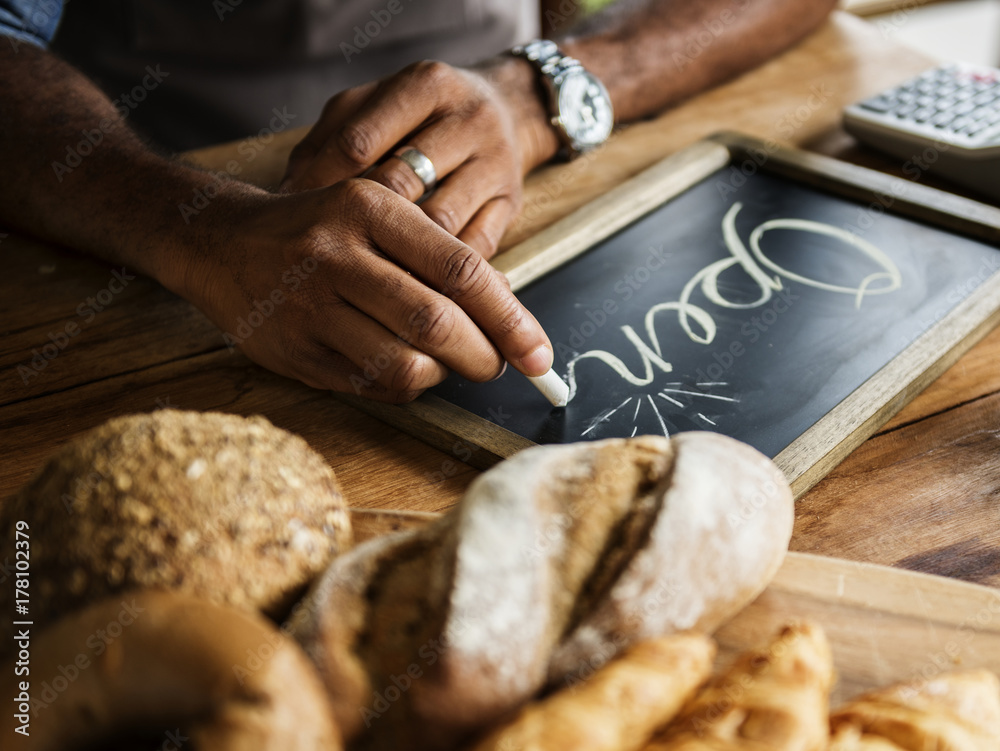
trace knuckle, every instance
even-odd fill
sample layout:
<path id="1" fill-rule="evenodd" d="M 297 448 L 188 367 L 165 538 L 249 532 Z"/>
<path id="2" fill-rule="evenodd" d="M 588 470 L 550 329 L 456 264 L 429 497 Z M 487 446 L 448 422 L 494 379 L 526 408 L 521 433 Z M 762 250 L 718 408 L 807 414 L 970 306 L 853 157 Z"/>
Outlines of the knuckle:
<path id="1" fill-rule="evenodd" d="M 306 341 L 296 337 L 285 341 L 283 344 L 284 354 L 284 359 L 291 365 L 296 368 L 302 368 L 307 369 L 314 364 L 317 356 L 316 348 Z"/>
<path id="2" fill-rule="evenodd" d="M 436 224 L 441 227 L 450 234 L 457 235 L 462 228 L 461 219 L 457 210 L 451 204 L 438 204 L 431 206 L 427 206 L 425 210 L 426 215 Z"/>
<path id="3" fill-rule="evenodd" d="M 453 307 L 443 300 L 436 300 L 425 305 L 416 313 L 412 319 L 415 329 L 415 338 L 419 349 L 427 351 L 427 349 L 438 350 L 446 346 L 452 338 L 457 323 Z"/>
<path id="4" fill-rule="evenodd" d="M 467 119 L 473 120 L 481 127 L 487 127 L 492 130 L 496 130 L 499 117 L 499 110 L 495 103 L 477 91 L 476 95 L 470 96 L 462 103 L 460 112 Z"/>
<path id="5" fill-rule="evenodd" d="M 455 77 L 456 72 L 454 68 L 446 63 L 435 60 L 425 60 L 414 64 L 414 72 L 430 86 L 435 87 L 447 84 Z"/>
<path id="6" fill-rule="evenodd" d="M 372 165 L 379 155 L 377 152 L 378 136 L 370 124 L 358 122 L 351 122 L 346 124 L 337 131 L 334 143 L 342 158 L 347 161 L 350 166 L 358 170 L 362 170 Z"/>
<path id="7" fill-rule="evenodd" d="M 496 311 L 496 315 L 491 324 L 491 333 L 495 337 L 505 337 L 520 328 L 527 318 L 525 310 L 512 295 L 508 295 L 501 308 Z"/>
<path id="8" fill-rule="evenodd" d="M 335 186 L 336 194 L 347 217 L 357 220 L 359 212 L 372 212 L 377 211 L 381 202 L 378 192 L 380 189 L 372 181 L 358 178 L 353 178 L 339 182 Z"/>
<path id="9" fill-rule="evenodd" d="M 482 255 L 487 259 L 493 256 L 498 248 L 499 238 L 485 227 L 479 226 L 463 234 L 463 241 Z"/>
<path id="10" fill-rule="evenodd" d="M 334 232 L 324 224 L 311 224 L 302 231 L 301 241 L 297 252 L 304 257 L 326 257 L 335 250 L 337 243 L 337 238 Z"/>
<path id="11" fill-rule="evenodd" d="M 443 281 L 445 294 L 454 297 L 473 295 L 489 282 L 491 271 L 486 260 L 479 254 L 463 245 L 450 254 L 444 261 Z"/>
<path id="12" fill-rule="evenodd" d="M 483 383 L 491 381 L 497 378 L 503 370 L 504 364 L 504 360 L 498 355 L 491 357 L 487 357 L 482 360 L 478 372 L 469 375 L 469 380 L 479 383 Z"/>
<path id="13" fill-rule="evenodd" d="M 417 180 L 416 176 L 412 174 L 407 174 L 407 171 L 398 169 L 394 167 L 385 171 L 380 177 L 379 181 L 387 188 L 400 196 L 407 197 L 414 192 L 416 179 Z M 389 160 L 395 162 L 399 160 Z"/>
<path id="14" fill-rule="evenodd" d="M 417 355 L 411 355 L 401 357 L 386 386 L 390 391 L 400 393 L 416 392 L 434 385 L 436 381 L 428 370 L 427 358 Z"/>

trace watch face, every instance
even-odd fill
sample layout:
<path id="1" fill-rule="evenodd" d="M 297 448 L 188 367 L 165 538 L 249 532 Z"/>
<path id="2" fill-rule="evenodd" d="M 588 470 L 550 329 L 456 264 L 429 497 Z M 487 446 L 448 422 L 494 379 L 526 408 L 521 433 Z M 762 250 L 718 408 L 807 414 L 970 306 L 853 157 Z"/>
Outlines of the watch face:
<path id="1" fill-rule="evenodd" d="M 559 119 L 575 148 L 582 150 L 604 143 L 613 128 L 613 115 L 609 95 L 601 82 L 586 71 L 569 74 L 561 83 L 558 95 Z"/>

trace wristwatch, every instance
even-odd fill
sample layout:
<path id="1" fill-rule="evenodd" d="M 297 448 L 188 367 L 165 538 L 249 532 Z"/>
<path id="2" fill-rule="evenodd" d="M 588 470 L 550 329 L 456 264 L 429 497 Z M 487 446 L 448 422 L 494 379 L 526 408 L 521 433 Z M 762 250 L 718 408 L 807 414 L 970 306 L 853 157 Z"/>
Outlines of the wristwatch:
<path id="1" fill-rule="evenodd" d="M 585 69 L 579 61 L 563 54 L 554 42 L 547 40 L 536 40 L 513 48 L 510 54 L 525 58 L 535 66 L 541 75 L 541 81 L 548 95 L 551 121 L 562 141 L 566 158 L 573 158 L 605 142 L 613 129 L 614 119 L 610 96 L 601 81 Z"/>

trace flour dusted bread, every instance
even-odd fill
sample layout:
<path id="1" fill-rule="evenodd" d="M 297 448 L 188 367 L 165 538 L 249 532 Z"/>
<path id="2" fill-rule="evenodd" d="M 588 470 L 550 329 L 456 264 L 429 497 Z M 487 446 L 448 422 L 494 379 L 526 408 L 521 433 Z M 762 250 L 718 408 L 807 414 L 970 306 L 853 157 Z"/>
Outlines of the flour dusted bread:
<path id="1" fill-rule="evenodd" d="M 695 629 L 711 633 L 755 598 L 772 578 L 783 560 L 793 527 L 793 498 L 783 475 L 771 461 L 745 444 L 710 432 L 681 433 L 670 441 L 674 460 L 668 480 L 656 488 L 656 511 L 647 524 L 644 540 L 608 552 L 621 557 L 617 574 L 602 581 L 597 598 L 581 601 L 569 628 L 551 658 L 548 678 L 554 682 L 587 667 L 594 655 L 612 654 L 623 637 L 630 643 L 678 630 Z"/>
<path id="2" fill-rule="evenodd" d="M 448 748 L 495 722 L 545 687 L 582 678 L 635 642 L 685 629 L 713 630 L 760 593 L 781 563 L 792 531 L 792 496 L 782 476 L 770 461 L 748 446 L 712 433 L 687 433 L 670 440 L 654 437 L 535 448 L 521 453 L 479 477 L 456 508 L 427 527 L 375 540 L 333 561 L 291 620 L 292 630 L 319 667 L 343 732 L 355 748 Z"/>
<path id="3" fill-rule="evenodd" d="M 300 648 L 261 616 L 193 597 L 165 592 L 142 591 L 104 600 L 66 617 L 44 632 L 32 631 L 29 678 L 16 677 L 13 661 L 0 666 L 0 692 L 7 700 L 0 722 L 4 748 L 56 751 L 102 748 L 115 741 L 153 739 L 154 743 L 122 745 L 126 748 L 177 748 L 206 751 L 338 751 L 342 745 L 316 672 Z M 28 721 L 28 736 L 14 733 Z M 21 697 L 23 679 L 30 681 L 29 690 Z"/>
<path id="4" fill-rule="evenodd" d="M 31 541 L 31 614 L 36 626 L 111 593 L 143 587 L 177 590 L 242 607 L 282 615 L 308 582 L 350 541 L 349 518 L 335 477 L 325 461 L 301 439 L 275 427 L 263 418 L 166 410 L 114 419 L 72 441 L 52 457 L 19 495 L 0 505 L 0 539 L 5 550 L 15 551 L 15 523 L 26 522 Z M 0 610 L 11 613 L 14 587 L 1 587 Z M 5 639 L 0 654 L 10 649 Z"/>
<path id="5" fill-rule="evenodd" d="M 1000 679 L 990 671 L 978 669 L 947 672 L 929 679 L 899 684 L 869 692 L 853 700 L 830 715 L 830 725 L 834 734 L 829 751 L 927 751 L 996 751 L 1000 746 Z"/>
<path id="6" fill-rule="evenodd" d="M 828 738 L 827 718 L 829 696 L 834 677 L 831 649 L 822 629 L 808 622 L 788 625 L 765 647 L 741 654 L 729 669 L 709 683 L 649 747 L 649 751 L 824 751 Z"/>

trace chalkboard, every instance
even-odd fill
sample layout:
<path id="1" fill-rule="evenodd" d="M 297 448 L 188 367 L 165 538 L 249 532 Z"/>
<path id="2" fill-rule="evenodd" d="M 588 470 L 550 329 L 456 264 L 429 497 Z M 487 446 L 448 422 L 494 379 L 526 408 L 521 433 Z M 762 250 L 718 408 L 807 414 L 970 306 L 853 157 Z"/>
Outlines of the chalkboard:
<path id="1" fill-rule="evenodd" d="M 513 368 L 495 382 L 476 385 L 453 375 L 407 413 L 402 425 L 427 438 L 449 425 L 445 441 L 457 438 L 486 451 L 489 459 L 527 445 L 706 430 L 732 435 L 777 460 L 801 492 L 911 397 L 995 322 L 1000 305 L 998 223 L 986 208 L 856 168 L 730 136 L 700 145 L 562 223 L 506 261 L 522 302 L 539 320 L 555 347 L 555 370 L 571 385 L 570 403 L 556 410 Z M 653 209 L 634 218 L 636 195 Z M 573 250 L 551 250 L 569 236 Z M 518 279 L 517 270 L 533 264 L 537 267 Z"/>

